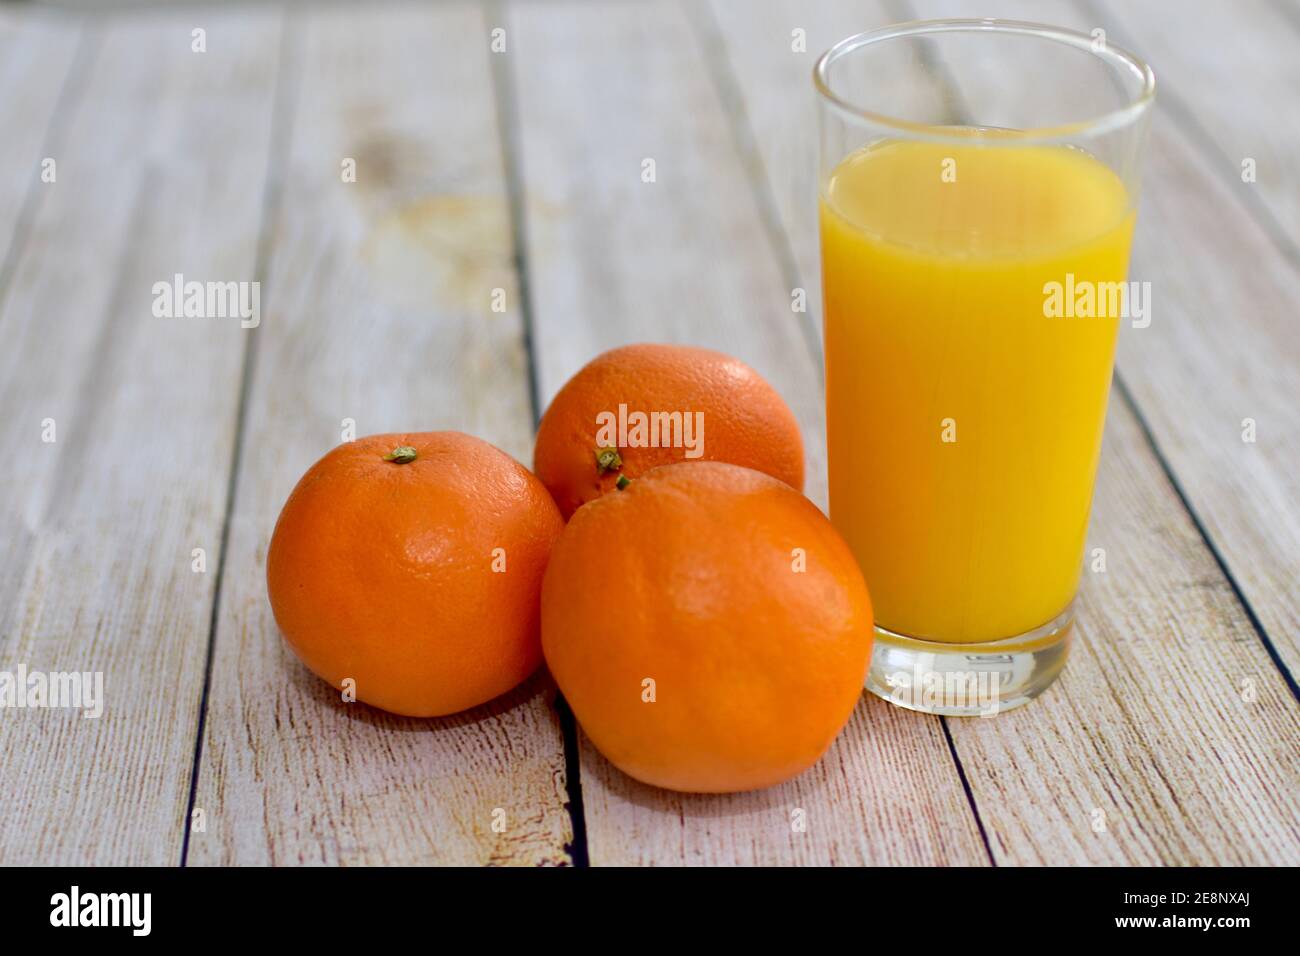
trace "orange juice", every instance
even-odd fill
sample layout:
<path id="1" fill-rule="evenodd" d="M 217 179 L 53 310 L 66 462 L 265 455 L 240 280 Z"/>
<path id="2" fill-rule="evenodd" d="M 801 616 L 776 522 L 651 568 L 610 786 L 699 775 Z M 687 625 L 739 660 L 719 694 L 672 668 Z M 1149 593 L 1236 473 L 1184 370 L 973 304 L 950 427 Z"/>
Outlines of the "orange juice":
<path id="1" fill-rule="evenodd" d="M 828 177 L 821 200 L 821 217 L 831 518 L 855 552 L 870 588 L 878 626 L 907 636 L 940 642 L 975 643 L 1017 637 L 1050 621 L 1068 608 L 1078 584 L 1119 321 L 1114 311 L 1102 318 L 1049 316 L 1045 308 L 1050 284 L 1120 283 L 1125 280 L 1134 216 L 1125 187 L 1109 168 L 1081 151 L 1052 146 L 976 145 L 890 141 L 851 153 Z"/>

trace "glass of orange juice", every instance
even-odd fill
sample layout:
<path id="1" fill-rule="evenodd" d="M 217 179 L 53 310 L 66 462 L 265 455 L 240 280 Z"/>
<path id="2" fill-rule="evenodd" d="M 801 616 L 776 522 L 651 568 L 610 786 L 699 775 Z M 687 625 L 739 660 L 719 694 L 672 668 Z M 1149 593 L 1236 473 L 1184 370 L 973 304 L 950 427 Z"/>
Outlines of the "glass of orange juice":
<path id="1" fill-rule="evenodd" d="M 1009 20 L 949 20 L 910 23 L 849 37 L 821 56 L 814 72 L 820 116 L 820 219 L 831 519 L 851 546 L 867 580 L 876 614 L 876 646 L 867 689 L 910 709 L 958 716 L 995 713 L 1032 700 L 1060 674 L 1067 653 L 1119 325 L 1150 305 L 1126 279 L 1141 157 L 1154 90 L 1154 74 L 1140 59 L 1094 35 Z"/>

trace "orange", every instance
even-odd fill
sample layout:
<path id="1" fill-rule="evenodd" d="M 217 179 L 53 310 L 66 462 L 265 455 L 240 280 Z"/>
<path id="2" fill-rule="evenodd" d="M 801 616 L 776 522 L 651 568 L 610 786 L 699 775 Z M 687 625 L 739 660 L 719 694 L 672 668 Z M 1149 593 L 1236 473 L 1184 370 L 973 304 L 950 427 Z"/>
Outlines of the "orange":
<path id="1" fill-rule="evenodd" d="M 549 668 L 587 736 L 614 765 L 643 782 L 688 793 L 741 791 L 774 785 L 798 774 L 818 760 L 845 723 L 862 693 L 872 642 L 872 610 L 866 586 L 849 549 L 822 513 L 792 487 L 756 471 L 722 462 L 664 465 L 576 511 L 557 544 L 545 576 L 542 595 L 542 642 Z"/>
<path id="2" fill-rule="evenodd" d="M 309 669 L 338 688 L 352 678 L 357 699 L 395 713 L 414 716 L 444 715 L 478 705 L 516 686 L 540 664 L 539 594 L 544 568 L 564 521 L 541 483 L 520 464 L 487 442 L 456 432 L 375 435 L 336 447 L 308 470 L 293 490 L 277 521 L 267 556 L 267 588 L 275 618 L 289 646 Z"/>
<path id="3" fill-rule="evenodd" d="M 777 392 L 750 367 L 736 359 L 709 349 L 673 345 L 639 344 L 604 352 L 575 374 L 557 393 L 540 422 L 534 455 L 534 471 L 550 491 L 566 519 L 584 503 L 616 488 L 621 479 L 634 479 L 652 467 L 678 461 L 719 460 L 758 469 L 802 490 L 804 475 L 803 446 L 796 418 Z M 638 433 L 635 415 L 658 416 Z M 626 426 L 621 429 L 601 426 L 620 421 Z"/>

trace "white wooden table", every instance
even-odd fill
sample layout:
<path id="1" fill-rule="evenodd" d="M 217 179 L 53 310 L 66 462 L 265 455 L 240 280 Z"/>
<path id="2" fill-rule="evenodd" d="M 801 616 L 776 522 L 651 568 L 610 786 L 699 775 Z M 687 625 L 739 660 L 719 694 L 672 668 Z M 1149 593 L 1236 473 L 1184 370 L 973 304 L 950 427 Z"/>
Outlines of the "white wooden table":
<path id="1" fill-rule="evenodd" d="M 1300 8 L 1294 0 L 1197 1 L 859 0 L 553 3 L 162 6 L 84 13 L 5 4 L 0 18 L 0 669 L 103 671 L 107 703 L 97 721 L 70 710 L 0 710 L 0 863 L 259 864 L 1300 864 L 1300 414 L 1300 174 Z M 356 433 L 453 428 L 474 432 L 528 463 L 537 411 L 598 350 L 633 340 L 685 341 L 724 349 L 757 367 L 796 409 L 808 446 L 811 498 L 825 506 L 813 173 L 812 60 L 838 37 L 893 21 L 943 15 L 1009 16 L 1093 29 L 1149 57 L 1161 83 L 1131 277 L 1153 283 L 1154 322 L 1123 333 L 1089 544 L 1107 549 L 1107 572 L 1085 575 L 1075 644 L 1065 676 L 1040 701 L 992 720 L 946 720 L 900 711 L 867 696 L 827 757 L 784 787 L 735 796 L 682 796 L 639 785 L 611 768 L 572 725 L 545 673 L 484 708 L 442 720 L 407 720 L 341 701 L 282 647 L 264 593 L 264 558 L 273 521 L 295 479 L 355 422 Z M 178 274 L 201 280 L 262 282 L 262 323 L 154 317 L 152 285 Z M 809 290 L 809 312 L 791 312 L 793 288 Z M 656 159 L 657 183 L 640 181 L 645 157 Z"/>

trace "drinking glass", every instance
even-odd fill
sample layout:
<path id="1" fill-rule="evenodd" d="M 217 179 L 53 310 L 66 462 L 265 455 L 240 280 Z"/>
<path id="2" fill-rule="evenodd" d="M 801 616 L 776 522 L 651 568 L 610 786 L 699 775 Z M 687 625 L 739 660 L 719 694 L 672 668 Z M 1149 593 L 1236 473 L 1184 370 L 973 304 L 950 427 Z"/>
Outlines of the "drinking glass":
<path id="1" fill-rule="evenodd" d="M 1144 62 L 1094 35 L 1011 20 L 943 20 L 903 24 L 843 39 L 820 58 L 814 72 L 820 124 L 820 220 L 831 519 L 850 545 L 867 580 L 876 614 L 876 648 L 866 685 L 872 692 L 911 709 L 958 716 L 989 714 L 1021 705 L 1043 691 L 1061 672 L 1067 653 L 1119 326 L 1150 306 L 1126 275 L 1138 192 L 1138 173 L 1154 91 L 1154 74 Z"/>

